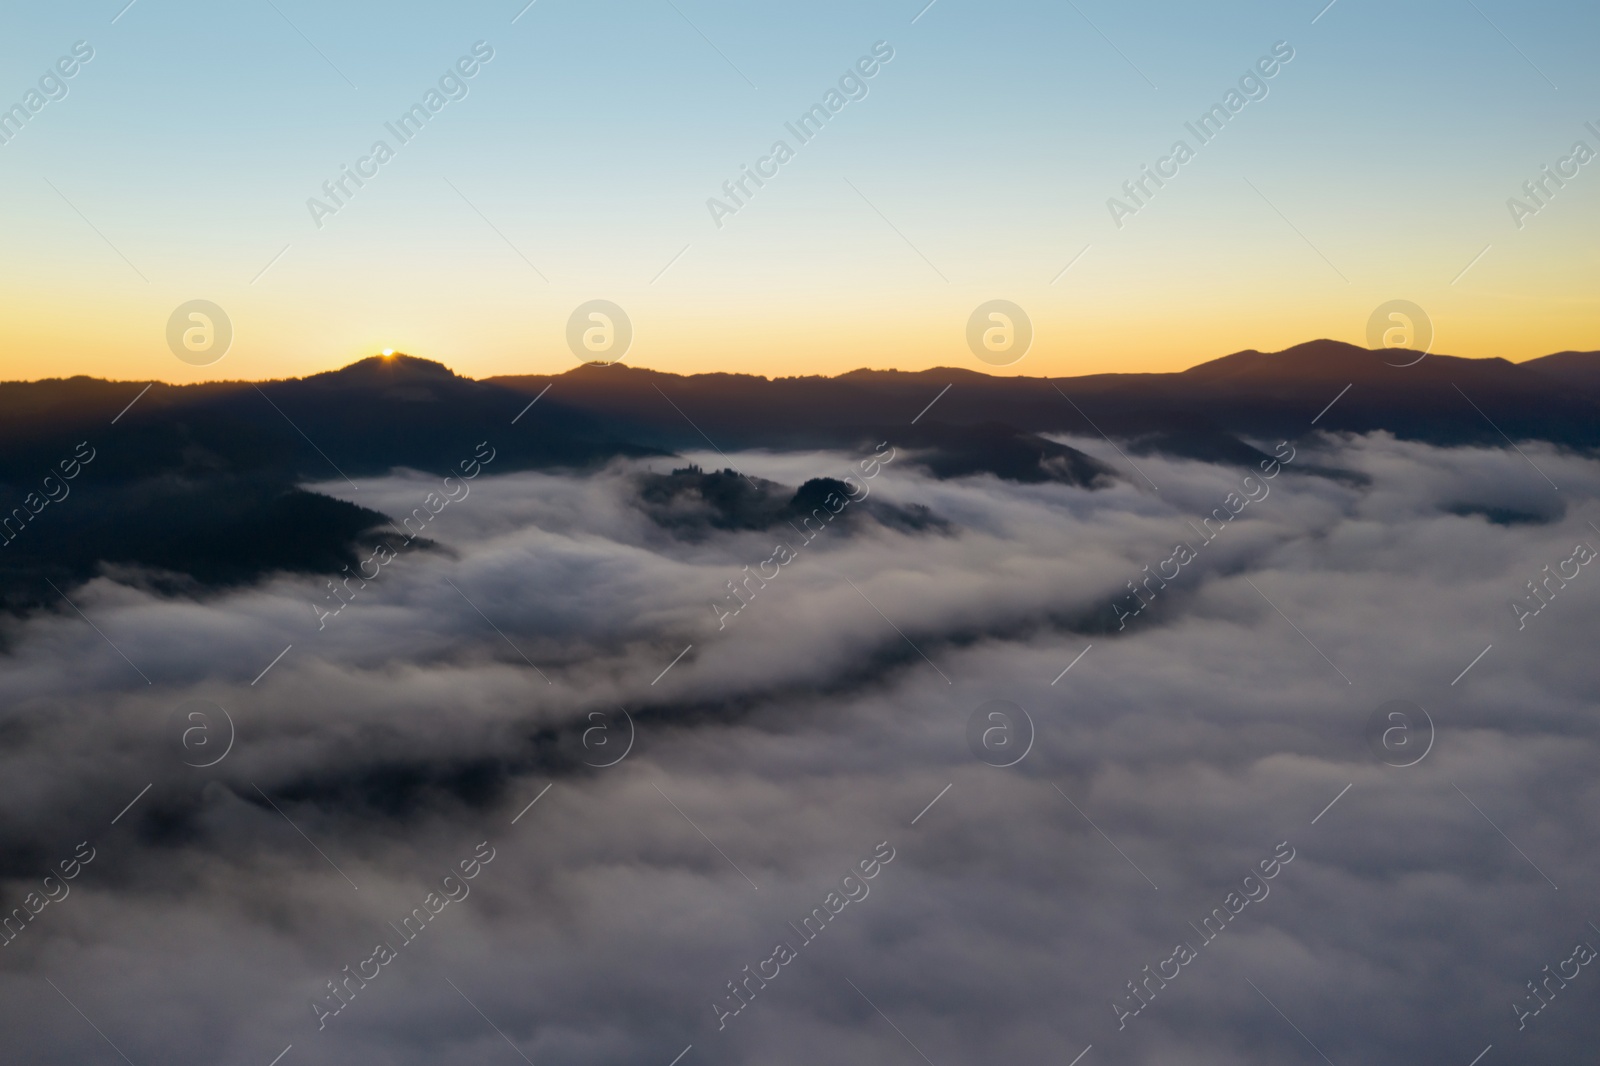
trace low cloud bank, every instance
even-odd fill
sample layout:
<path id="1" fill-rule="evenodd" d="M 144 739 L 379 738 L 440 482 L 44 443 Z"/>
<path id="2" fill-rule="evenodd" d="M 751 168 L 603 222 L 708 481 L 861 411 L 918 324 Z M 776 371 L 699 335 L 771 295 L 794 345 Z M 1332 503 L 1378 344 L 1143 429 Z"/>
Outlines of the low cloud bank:
<path id="1" fill-rule="evenodd" d="M 1527 622 L 1512 608 L 1583 542 L 1600 549 L 1600 462 L 1526 445 L 1559 494 L 1515 451 L 1434 448 L 1378 435 L 1298 440 L 1299 455 L 1120 630 L 1111 605 L 1239 485 L 1239 468 L 1144 455 L 1137 475 L 1101 440 L 1066 441 L 1120 473 L 1094 489 L 975 476 L 937 480 L 913 463 L 890 462 L 870 484 L 879 515 L 936 515 L 937 530 L 860 514 L 828 522 L 720 628 L 714 607 L 749 565 L 805 531 L 731 525 L 688 505 L 663 523 L 641 491 L 685 460 L 622 461 L 583 476 L 485 472 L 374 579 L 346 586 L 341 612 L 319 628 L 327 581 L 295 576 L 195 598 L 156 595 L 156 584 L 100 577 L 59 610 L 5 623 L 9 654 L 0 667 L 0 909 L 13 916 L 0 948 L 0 1015 L 18 1061 L 79 1064 L 120 1051 L 136 1062 L 302 1062 L 460 1064 L 515 1060 L 579 1063 L 724 1063 L 1072 1061 L 1111 1063 L 1439 1062 L 1577 1062 L 1600 1038 L 1600 1018 L 1584 1007 L 1589 971 L 1542 984 L 1600 922 L 1593 635 L 1600 624 L 1600 578 L 1581 568 Z M 862 457 L 839 453 L 688 455 L 788 487 L 848 473 Z M 808 938 L 791 926 L 826 902 L 881 844 L 896 856 L 870 895 Z M 1032 744 L 1013 766 L 987 765 L 969 745 L 973 712 L 996 699 L 1025 710 L 995 742 Z M 364 479 L 360 505 L 404 516 L 438 486 L 434 476 Z M 1400 768 L 1375 757 L 1369 721 L 1390 700 L 1411 700 L 1427 716 L 1378 730 L 1379 742 L 1429 744 L 1417 764 Z"/>

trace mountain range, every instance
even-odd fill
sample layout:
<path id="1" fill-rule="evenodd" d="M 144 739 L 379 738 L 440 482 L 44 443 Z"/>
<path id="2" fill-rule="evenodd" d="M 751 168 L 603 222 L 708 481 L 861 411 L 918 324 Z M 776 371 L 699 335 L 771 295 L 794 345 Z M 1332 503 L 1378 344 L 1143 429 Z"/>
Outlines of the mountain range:
<path id="1" fill-rule="evenodd" d="M 870 449 L 883 440 L 939 478 L 985 474 L 1022 482 L 1056 482 L 1090 489 L 1131 473 L 1045 435 L 1109 440 L 1122 455 L 1162 454 L 1250 466 L 1266 456 L 1256 445 L 1321 433 L 1381 431 L 1446 447 L 1536 440 L 1582 451 L 1600 449 L 1600 352 L 1561 352 L 1525 362 L 1381 351 L 1320 339 L 1276 353 L 1242 351 L 1178 372 L 1048 378 L 990 375 L 956 368 L 780 378 L 730 374 L 677 375 L 622 365 L 580 366 L 562 374 L 465 379 L 437 362 L 405 355 L 366 358 L 336 371 L 290 380 L 146 386 L 84 377 L 0 384 L 0 605 L 32 610 L 102 571 L 175 590 L 249 582 L 274 571 L 331 572 L 355 561 L 357 550 L 387 536 L 390 516 L 300 487 L 307 482 L 360 479 L 403 468 L 443 475 L 485 440 L 497 452 L 493 470 L 591 470 L 616 459 L 666 458 L 682 451 Z M 45 502 L 39 486 L 85 441 L 95 452 L 58 502 Z M 802 485 L 763 506 L 792 507 L 817 492 Z M 697 472 L 669 491 L 708 491 L 715 479 Z M 669 488 L 640 479 L 641 507 Z"/>

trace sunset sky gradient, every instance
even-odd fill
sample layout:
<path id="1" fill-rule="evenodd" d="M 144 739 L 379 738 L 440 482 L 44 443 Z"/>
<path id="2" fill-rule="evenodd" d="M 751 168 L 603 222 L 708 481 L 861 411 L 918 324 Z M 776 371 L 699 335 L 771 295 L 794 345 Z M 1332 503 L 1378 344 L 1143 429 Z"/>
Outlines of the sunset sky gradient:
<path id="1" fill-rule="evenodd" d="M 1026 359 L 999 372 L 1036 375 L 1179 369 L 1240 348 L 1275 350 L 1318 336 L 1363 343 L 1368 315 L 1388 299 L 1412 299 L 1433 316 L 1436 352 L 1519 360 L 1563 349 L 1599 349 L 1600 164 L 1586 165 L 1518 229 L 1506 201 L 1581 140 L 1600 151 L 1600 77 L 1591 57 L 1600 15 L 1592 3 L 1435 0 L 1396 7 L 1360 0 L 1283 4 L 973 3 L 961 0 L 751 6 L 716 0 L 538 0 L 427 4 L 244 2 L 98 1 L 19 10 L 0 46 L 0 106 L 10 107 L 80 39 L 96 54 L 0 153 L 0 223 L 7 237 L 0 315 L 0 378 L 23 379 L 84 374 L 131 380 L 261 379 L 318 373 L 388 347 L 439 360 L 466 375 L 563 372 L 576 362 L 562 338 L 567 315 L 584 300 L 607 298 L 629 310 L 637 334 L 627 362 L 675 372 L 734 371 L 773 376 L 948 365 L 992 372 L 965 348 L 964 323 L 981 301 L 1011 299 L 1032 314 L 1038 338 Z M 1106 206 L 1280 40 L 1296 55 L 1194 160 L 1119 229 Z M 305 201 L 358 157 L 480 39 L 495 57 L 334 216 L 314 226 Z M 198 297 L 229 310 L 237 340 L 220 363 L 191 368 L 168 352 L 163 329 L 174 307 Z M 895 55 L 809 145 L 797 146 L 785 129 L 881 40 Z M 797 154 L 719 229 L 705 202 L 783 137 Z"/>

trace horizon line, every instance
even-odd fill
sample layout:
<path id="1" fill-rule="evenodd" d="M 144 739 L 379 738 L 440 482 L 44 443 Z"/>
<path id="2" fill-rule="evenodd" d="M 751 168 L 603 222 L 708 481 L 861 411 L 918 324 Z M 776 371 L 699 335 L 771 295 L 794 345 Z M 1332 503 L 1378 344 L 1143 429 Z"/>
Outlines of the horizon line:
<path id="1" fill-rule="evenodd" d="M 523 377 L 561 377 L 590 367 L 601 369 L 616 367 L 674 378 L 713 377 L 742 377 L 771 381 L 812 379 L 835 380 L 857 374 L 897 374 L 916 375 L 953 372 L 994 379 L 1067 380 L 1094 377 L 1144 376 L 1167 376 L 1181 374 L 1233 357 L 1245 355 L 1279 356 L 1304 348 L 1321 345 L 1372 353 L 1384 351 L 1326 337 L 1301 342 L 1277 351 L 1267 352 L 1252 348 L 1241 349 L 1198 362 L 1179 370 L 1122 370 L 1073 375 L 996 374 L 961 366 L 939 365 L 916 370 L 862 366 L 835 374 L 804 374 L 771 376 L 752 372 L 716 370 L 685 373 L 629 364 L 621 360 L 608 364 L 581 362 L 560 371 L 498 374 L 472 379 L 439 360 L 402 351 L 376 352 L 332 368 L 298 376 L 255 378 L 221 378 L 179 383 L 156 378 L 110 378 L 81 373 L 76 374 L 0 380 L 0 386 L 36 384 L 84 379 L 112 384 L 158 383 L 177 388 L 229 385 L 244 385 L 307 380 L 327 374 L 337 374 L 362 364 L 400 359 L 439 366 L 461 380 L 480 382 Z M 1518 365 L 1566 354 L 1600 355 L 1600 352 L 1569 348 L 1517 360 L 1501 356 L 1470 357 L 1426 352 L 1424 357 L 1459 360 L 1473 363 L 1497 361 Z"/>

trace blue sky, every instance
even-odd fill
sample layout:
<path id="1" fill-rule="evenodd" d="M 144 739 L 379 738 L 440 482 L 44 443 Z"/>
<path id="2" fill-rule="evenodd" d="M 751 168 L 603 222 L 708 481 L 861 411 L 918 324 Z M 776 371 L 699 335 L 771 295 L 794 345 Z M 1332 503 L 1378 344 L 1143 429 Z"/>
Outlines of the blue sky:
<path id="1" fill-rule="evenodd" d="M 116 18 L 122 2 L 31 8 L 12 15 L 0 49 L 0 99 L 19 98 L 60 54 L 86 39 L 96 56 L 0 155 L 12 305 L 1 318 L 23 377 L 58 355 L 65 370 L 185 379 L 161 345 L 159 326 L 180 301 L 213 298 L 242 320 L 237 351 L 209 376 L 264 376 L 326 368 L 390 343 L 478 372 L 564 368 L 559 326 L 573 305 L 600 295 L 637 308 L 643 361 L 674 369 L 745 369 L 768 374 L 953 361 L 963 355 L 955 320 L 986 297 L 1014 298 L 1041 320 L 1041 356 L 1053 371 L 1185 365 L 1241 346 L 1274 347 L 1325 334 L 1358 340 L 1366 309 L 1396 296 L 1436 309 L 1441 345 L 1463 354 L 1527 357 L 1555 347 L 1600 347 L 1590 289 L 1597 196 L 1587 170 L 1523 231 L 1511 227 L 1504 200 L 1600 120 L 1592 58 L 1600 16 L 1592 6 L 1451 0 L 1394 7 L 1339 0 L 1313 23 L 1322 5 L 1246 3 L 1210 10 L 1182 4 L 892 3 L 747 6 L 686 0 L 580 4 L 539 0 L 513 23 L 522 3 L 316 5 L 296 0 L 215 5 L 140 0 Z M 896 57 L 736 218 L 717 230 L 704 203 L 880 39 Z M 496 57 L 338 216 L 315 229 L 305 203 L 479 39 Z M 1105 204 L 1279 40 L 1296 56 L 1172 184 L 1119 230 Z M 1493 248 L 1456 287 L 1448 281 L 1487 245 Z M 1088 244 L 1091 251 L 1055 286 L 1049 280 Z"/>

